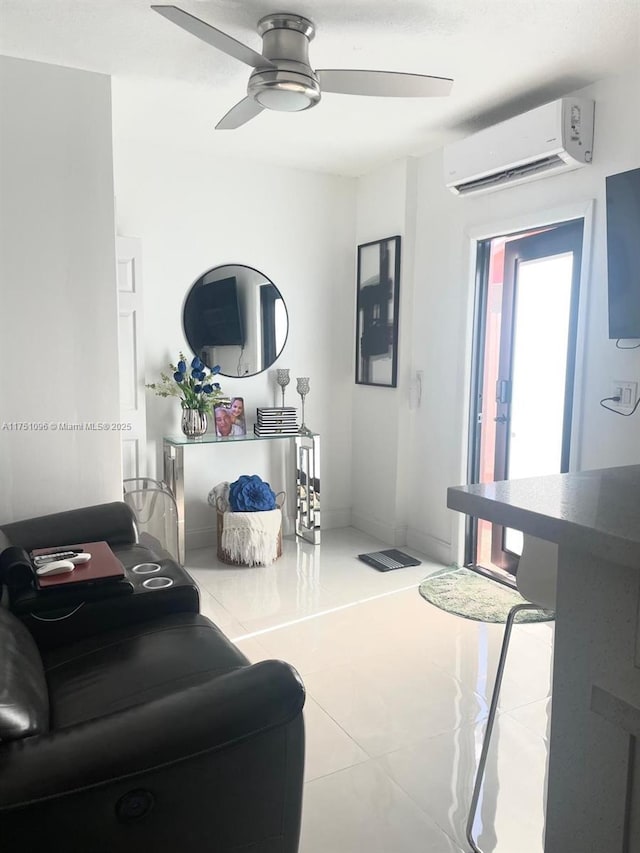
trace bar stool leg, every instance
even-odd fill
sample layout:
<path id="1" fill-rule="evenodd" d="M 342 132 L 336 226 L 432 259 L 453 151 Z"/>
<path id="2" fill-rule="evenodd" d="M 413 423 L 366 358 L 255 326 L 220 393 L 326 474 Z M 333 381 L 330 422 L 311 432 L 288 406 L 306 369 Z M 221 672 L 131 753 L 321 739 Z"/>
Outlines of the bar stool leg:
<path id="1" fill-rule="evenodd" d="M 483 853 L 476 844 L 473 837 L 473 831 L 476 815 L 492 733 L 498 708 L 499 697 L 513 625 L 518 612 L 525 610 L 539 610 L 540 606 L 530 603 L 516 605 L 510 610 L 507 618 L 500 656 L 483 743 L 475 779 L 469 814 L 466 827 L 466 838 L 473 853 Z"/>

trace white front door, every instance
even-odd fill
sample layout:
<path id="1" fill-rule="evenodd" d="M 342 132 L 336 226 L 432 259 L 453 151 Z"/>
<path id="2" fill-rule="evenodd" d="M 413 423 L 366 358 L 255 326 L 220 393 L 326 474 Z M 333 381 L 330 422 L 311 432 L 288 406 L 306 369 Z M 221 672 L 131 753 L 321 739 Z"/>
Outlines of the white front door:
<path id="1" fill-rule="evenodd" d="M 117 258 L 118 309 L 120 400 L 120 419 L 122 424 L 132 426 L 121 431 L 122 466 L 124 479 L 145 476 L 147 468 L 146 461 L 146 423 L 144 377 L 144 352 L 143 337 L 141 241 L 136 238 L 116 236 Z"/>

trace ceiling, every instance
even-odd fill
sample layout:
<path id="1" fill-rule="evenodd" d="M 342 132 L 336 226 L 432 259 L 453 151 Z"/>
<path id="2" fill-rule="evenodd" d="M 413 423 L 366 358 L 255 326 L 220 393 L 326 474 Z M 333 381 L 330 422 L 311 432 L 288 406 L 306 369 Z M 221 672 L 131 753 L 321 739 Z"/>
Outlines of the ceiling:
<path id="1" fill-rule="evenodd" d="M 174 0 L 175 4 L 260 51 L 261 41 L 254 27 L 260 16 L 285 9 L 312 18 L 318 31 L 311 45 L 311 65 L 317 68 L 365 68 L 414 72 L 455 78 L 449 99 L 382 99 L 326 94 L 316 108 L 293 114 L 265 112 L 237 131 L 214 131 L 215 122 L 244 96 L 250 69 L 181 30 L 150 10 L 148 0 L 0 0 L 0 54 L 106 73 L 114 77 L 114 114 L 118 131 L 145 142 L 160 138 L 179 149 L 203 148 L 214 156 L 240 157 L 347 175 L 360 175 L 388 160 L 441 147 L 444 142 L 535 106 L 630 66 L 640 52 L 640 2 L 634 0 L 285 0 Z"/>

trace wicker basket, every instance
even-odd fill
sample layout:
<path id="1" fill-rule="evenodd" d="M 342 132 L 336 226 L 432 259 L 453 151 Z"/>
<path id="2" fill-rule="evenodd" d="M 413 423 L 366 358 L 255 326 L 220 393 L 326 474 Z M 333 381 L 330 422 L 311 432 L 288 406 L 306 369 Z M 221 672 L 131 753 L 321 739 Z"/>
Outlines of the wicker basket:
<path id="1" fill-rule="evenodd" d="M 219 506 L 216 509 L 217 531 L 217 556 L 220 561 L 230 565 L 246 566 L 247 564 L 231 559 L 228 554 L 222 547 L 222 536 L 224 524 L 224 513 Z M 277 550 L 277 557 L 282 557 L 282 525 L 278 533 Z M 276 494 L 276 503 L 279 510 L 284 504 L 285 496 L 285 492 L 280 492 Z"/>

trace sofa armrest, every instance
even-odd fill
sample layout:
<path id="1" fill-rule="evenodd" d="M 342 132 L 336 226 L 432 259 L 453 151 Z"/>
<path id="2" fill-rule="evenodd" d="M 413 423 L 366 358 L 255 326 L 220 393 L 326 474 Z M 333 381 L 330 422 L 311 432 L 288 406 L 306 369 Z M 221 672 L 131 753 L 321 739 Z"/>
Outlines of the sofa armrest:
<path id="1" fill-rule="evenodd" d="M 28 519 L 3 525 L 1 530 L 12 543 L 20 546 L 29 551 L 35 548 L 54 547 L 82 542 L 105 541 L 112 547 L 137 543 L 137 531 L 134 512 L 125 502 L 112 502 Z"/>
<path id="2" fill-rule="evenodd" d="M 186 760 L 226 749 L 293 721 L 301 713 L 305 696 L 304 687 L 295 670 L 282 661 L 269 660 L 238 669 L 180 692 L 81 724 L 40 736 L 0 745 L 0 811 L 84 790 L 164 768 Z"/>

